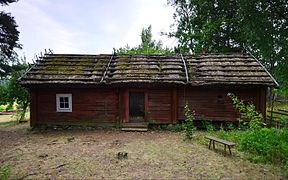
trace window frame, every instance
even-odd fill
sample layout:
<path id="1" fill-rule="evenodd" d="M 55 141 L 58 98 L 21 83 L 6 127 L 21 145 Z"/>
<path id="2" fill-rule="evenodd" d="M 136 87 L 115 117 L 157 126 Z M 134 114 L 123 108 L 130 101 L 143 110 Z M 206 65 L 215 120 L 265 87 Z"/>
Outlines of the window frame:
<path id="1" fill-rule="evenodd" d="M 68 94 L 56 94 L 56 112 L 72 112 L 72 94 L 66 93 Z M 60 98 L 63 97 L 68 97 L 68 100 L 69 108 L 61 108 L 60 105 Z"/>

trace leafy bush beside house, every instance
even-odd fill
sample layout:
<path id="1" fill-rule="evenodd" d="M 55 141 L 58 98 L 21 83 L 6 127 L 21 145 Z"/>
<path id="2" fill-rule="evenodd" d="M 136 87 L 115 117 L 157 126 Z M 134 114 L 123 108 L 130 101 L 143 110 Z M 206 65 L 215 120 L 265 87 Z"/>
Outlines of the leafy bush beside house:
<path id="1" fill-rule="evenodd" d="M 246 152 L 248 159 L 258 162 L 269 162 L 273 164 L 279 164 L 288 170 L 288 128 L 277 129 L 275 128 L 261 128 L 261 115 L 256 110 L 254 105 L 250 103 L 251 104 L 246 105 L 243 101 L 238 99 L 238 97 L 233 94 L 229 93 L 228 95 L 232 100 L 235 107 L 241 114 L 240 121 L 245 122 L 241 118 L 246 118 L 247 122 L 242 129 L 238 130 L 227 131 L 221 130 L 213 133 L 217 136 L 221 138 L 233 141 L 237 143 L 237 148 L 241 151 Z"/>
<path id="2" fill-rule="evenodd" d="M 252 103 L 245 104 L 244 101 L 239 99 L 236 95 L 232 93 L 228 93 L 227 96 L 231 98 L 233 104 L 236 109 L 241 115 L 242 116 L 238 119 L 240 128 L 245 128 L 256 129 L 261 128 L 262 122 L 262 114 L 256 111 L 256 108 L 254 104 Z"/>
<path id="3" fill-rule="evenodd" d="M 237 146 L 236 147 L 237 149 L 246 153 L 246 157 L 250 160 L 255 162 L 270 163 L 283 166 L 287 171 L 288 169 L 288 128 L 279 129 L 273 128 L 262 128 L 258 129 L 251 130 L 251 129 L 246 130 L 242 130 L 224 131 L 222 130 L 213 132 L 215 136 L 231 141 L 236 142 Z"/>
<path id="4" fill-rule="evenodd" d="M 196 129 L 194 125 L 194 121 L 195 117 L 194 116 L 194 112 L 190 110 L 189 106 L 188 105 L 187 103 L 184 108 L 184 110 L 185 120 L 183 124 L 183 128 L 185 133 L 185 137 L 184 140 L 191 140 L 193 137 L 193 135 Z"/>

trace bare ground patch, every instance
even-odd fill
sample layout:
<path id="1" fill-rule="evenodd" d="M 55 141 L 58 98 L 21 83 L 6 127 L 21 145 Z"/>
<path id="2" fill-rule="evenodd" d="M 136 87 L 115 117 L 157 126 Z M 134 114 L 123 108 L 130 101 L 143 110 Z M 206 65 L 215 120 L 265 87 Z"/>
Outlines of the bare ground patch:
<path id="1" fill-rule="evenodd" d="M 174 179 L 184 178 L 201 179 L 275 179 L 285 179 L 281 175 L 280 170 L 259 164 L 255 164 L 243 159 L 240 153 L 233 149 L 233 155 L 231 156 L 220 151 L 223 147 L 218 147 L 219 151 L 212 151 L 207 148 L 207 145 L 202 145 L 195 141 L 185 142 L 182 140 L 183 134 L 166 131 L 151 131 L 142 133 L 138 132 L 123 132 L 116 130 L 79 130 L 49 131 L 39 132 L 27 131 L 28 125 L 16 125 L 18 126 L 0 127 L 0 136 L 1 140 L 0 147 L 0 165 L 10 165 L 12 169 L 11 179 L 59 179 L 102 178 L 133 178 L 142 179 L 151 178 Z M 122 159 L 118 159 L 116 154 L 120 152 L 127 152 L 129 157 Z M 203 139 L 203 133 L 196 133 L 196 139 Z"/>

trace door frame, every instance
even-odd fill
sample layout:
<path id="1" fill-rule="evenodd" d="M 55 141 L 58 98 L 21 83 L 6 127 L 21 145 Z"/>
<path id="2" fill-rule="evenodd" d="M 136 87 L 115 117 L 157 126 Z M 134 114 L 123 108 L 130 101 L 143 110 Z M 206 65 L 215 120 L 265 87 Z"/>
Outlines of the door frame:
<path id="1" fill-rule="evenodd" d="M 130 117 L 129 108 L 129 93 L 132 92 L 139 92 L 144 93 L 144 122 L 147 122 L 148 103 L 148 90 L 146 89 L 141 89 L 131 88 L 133 89 L 128 88 L 124 90 L 123 98 L 124 102 L 124 111 L 123 122 L 129 122 Z"/>

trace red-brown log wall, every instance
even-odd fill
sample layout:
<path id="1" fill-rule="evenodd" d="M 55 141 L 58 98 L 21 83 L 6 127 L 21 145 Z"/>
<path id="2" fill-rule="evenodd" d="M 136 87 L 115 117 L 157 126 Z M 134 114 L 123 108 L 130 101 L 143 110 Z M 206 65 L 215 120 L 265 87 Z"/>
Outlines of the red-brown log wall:
<path id="1" fill-rule="evenodd" d="M 115 124 L 118 122 L 123 122 L 127 115 L 127 103 L 124 96 L 131 89 L 127 88 L 112 89 L 104 88 L 84 88 L 82 89 L 31 89 L 31 125 L 44 124 L 83 124 L 96 125 L 106 123 Z M 239 113 L 235 110 L 227 93 L 232 92 L 247 102 L 251 101 L 256 105 L 257 109 L 265 115 L 266 103 L 266 92 L 265 88 L 233 88 L 225 87 L 221 88 L 197 87 L 181 87 L 153 88 L 137 89 L 143 91 L 148 96 L 145 104 L 147 112 L 146 121 L 149 117 L 155 123 L 176 123 L 184 119 L 183 111 L 185 102 L 188 102 L 190 108 L 195 111 L 197 119 L 203 118 L 208 120 L 221 121 L 231 121 L 235 120 L 239 117 Z M 72 93 L 72 112 L 56 112 L 56 94 L 60 93 Z"/>
<path id="2" fill-rule="evenodd" d="M 172 96 L 172 89 L 170 88 L 166 88 L 168 89 L 152 89 L 147 91 L 148 95 L 148 110 L 150 118 L 156 123 L 172 123 L 173 121 L 171 115 L 172 117 L 172 105 L 173 101 Z"/>
<path id="3" fill-rule="evenodd" d="M 266 93 L 265 89 L 261 88 L 232 88 L 234 89 L 228 88 L 220 88 L 198 87 L 185 87 L 187 88 L 178 89 L 178 97 L 179 101 L 178 112 L 178 120 L 184 120 L 184 116 L 183 112 L 184 106 L 187 102 L 191 110 L 195 111 L 196 119 L 200 120 L 203 119 L 217 121 L 236 121 L 239 115 L 233 106 L 231 100 L 227 95 L 228 92 L 232 92 L 245 102 L 253 102 L 258 110 L 265 115 Z"/>
<path id="4" fill-rule="evenodd" d="M 97 123 L 108 123 L 112 124 L 117 122 L 118 118 L 118 98 L 119 98 L 117 89 L 66 89 L 68 90 L 60 89 L 51 89 L 47 90 L 41 89 L 36 90 L 38 91 L 32 90 L 31 95 L 32 95 L 31 104 L 31 120 L 32 118 L 31 125 L 42 124 L 82 124 L 97 125 Z M 60 93 L 72 93 L 72 112 L 56 112 L 56 94 Z"/>

